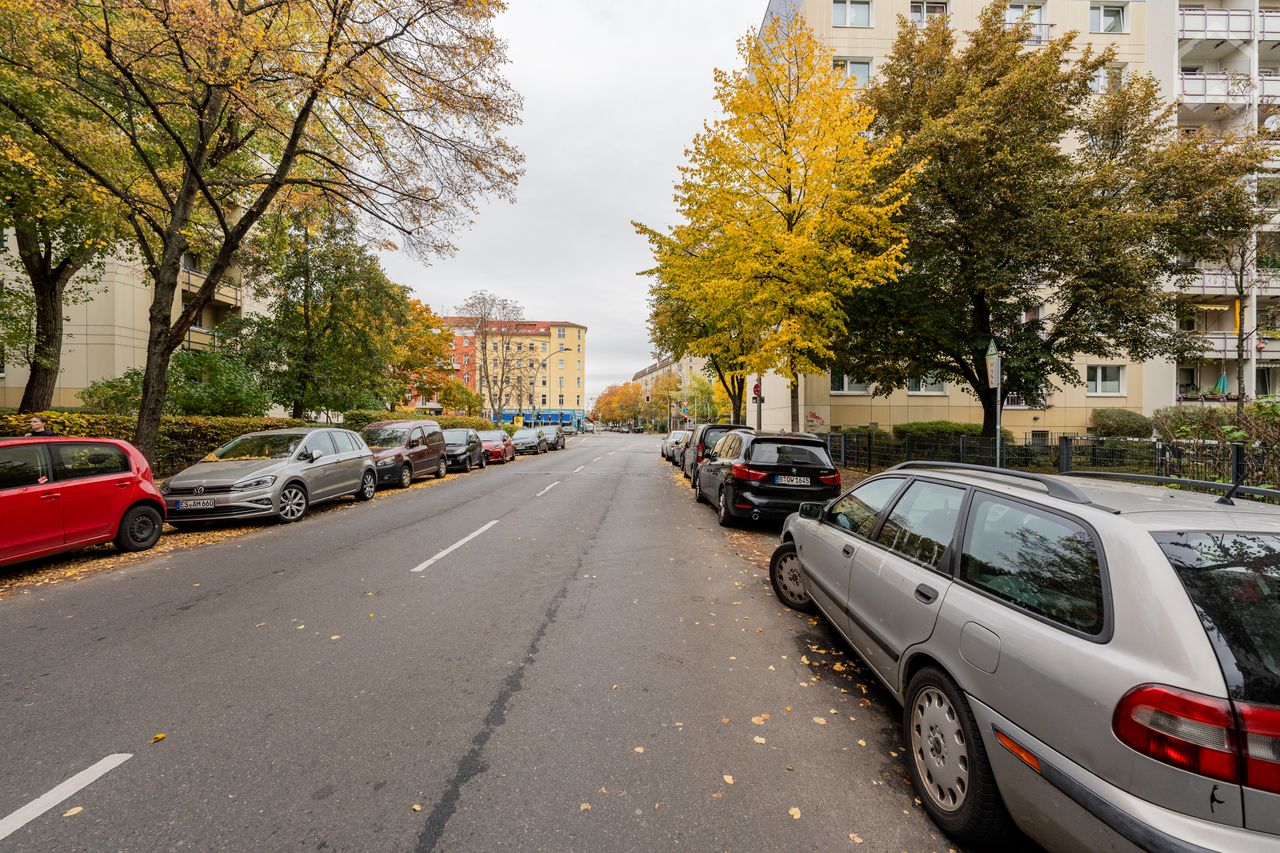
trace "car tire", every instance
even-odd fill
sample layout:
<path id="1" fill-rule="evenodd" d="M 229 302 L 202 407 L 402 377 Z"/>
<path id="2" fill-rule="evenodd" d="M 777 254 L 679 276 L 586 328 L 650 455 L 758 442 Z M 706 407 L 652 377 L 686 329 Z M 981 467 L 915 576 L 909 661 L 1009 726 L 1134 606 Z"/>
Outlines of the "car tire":
<path id="1" fill-rule="evenodd" d="M 691 483 L 695 504 L 701 504 L 704 500 L 703 495 L 702 495 L 699 482 L 696 477 L 691 477 Z"/>
<path id="2" fill-rule="evenodd" d="M 120 521 L 114 542 L 117 549 L 123 552 L 136 552 L 150 549 L 157 543 L 161 535 L 164 522 L 160 512 L 150 505 L 139 505 L 131 508 L 125 512 Z"/>
<path id="3" fill-rule="evenodd" d="M 464 460 L 462 469 L 464 473 L 468 473 L 472 470 L 472 465 L 470 456 L 466 456 Z"/>
<path id="4" fill-rule="evenodd" d="M 1001 798 L 976 721 L 960 689 L 946 673 L 936 667 L 925 667 L 913 676 L 907 688 L 903 713 L 903 738 L 910 751 L 908 764 L 912 779 L 924 807 L 934 822 L 949 835 L 977 849 L 1003 847 L 1016 837 L 1012 821 Z"/>
<path id="5" fill-rule="evenodd" d="M 817 612 L 817 607 L 808 593 L 804 583 L 797 549 L 793 541 L 787 541 L 777 547 L 770 558 L 770 579 L 775 595 L 784 606 L 803 613 L 811 614 Z"/>
<path id="6" fill-rule="evenodd" d="M 362 477 L 360 485 L 354 495 L 356 501 L 367 501 L 371 500 L 376 492 L 376 475 L 374 471 L 370 470 L 366 470 Z"/>
<path id="7" fill-rule="evenodd" d="M 442 456 L 434 473 L 434 478 L 438 480 L 444 478 L 447 473 L 447 460 Z"/>
<path id="8" fill-rule="evenodd" d="M 399 486 L 402 488 L 407 488 L 412 484 L 413 476 L 412 466 L 409 464 L 402 465 L 399 481 Z"/>
<path id="9" fill-rule="evenodd" d="M 487 467 L 487 455 L 482 454 L 479 459 L 479 468 L 483 469 Z"/>
<path id="10" fill-rule="evenodd" d="M 727 489 L 722 487 L 719 491 L 716 509 L 717 509 L 718 522 L 721 527 L 732 527 L 736 525 L 737 520 L 731 513 L 728 504 L 729 499 Z"/>
<path id="11" fill-rule="evenodd" d="M 309 499 L 305 489 L 300 483 L 292 482 L 285 485 L 280 494 L 280 507 L 276 514 L 281 523 L 294 523 L 302 519 L 306 514 L 309 504 Z"/>

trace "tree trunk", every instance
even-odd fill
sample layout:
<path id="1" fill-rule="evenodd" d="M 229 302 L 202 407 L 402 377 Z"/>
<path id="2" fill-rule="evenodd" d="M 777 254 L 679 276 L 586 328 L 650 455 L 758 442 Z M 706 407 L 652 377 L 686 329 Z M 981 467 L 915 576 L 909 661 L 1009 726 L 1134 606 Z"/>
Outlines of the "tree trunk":
<path id="1" fill-rule="evenodd" d="M 24 413 L 47 411 L 52 405 L 54 393 L 60 371 L 60 360 L 63 337 L 63 297 L 65 282 L 37 281 L 33 278 L 32 283 L 35 299 L 35 342 L 29 375 L 18 410 Z"/>
<path id="2" fill-rule="evenodd" d="M 155 273 L 153 283 L 153 297 L 149 312 L 149 323 L 146 364 L 143 378 L 142 395 L 134 441 L 135 446 L 154 464 L 160 424 L 167 395 L 167 373 L 172 353 L 178 347 L 173 342 L 173 335 L 185 335 L 187 328 L 171 329 L 170 324 L 179 269 L 180 253 L 175 253 L 171 262 L 167 261 Z"/>
<path id="3" fill-rule="evenodd" d="M 988 387 L 983 383 L 975 389 L 978 397 L 983 407 L 983 421 L 982 436 L 988 438 L 995 438 L 997 434 L 997 420 L 998 408 L 996 390 Z"/>
<path id="4" fill-rule="evenodd" d="M 790 410 L 790 428 L 791 432 L 800 432 L 799 388 L 798 379 L 793 377 L 789 384 Z"/>

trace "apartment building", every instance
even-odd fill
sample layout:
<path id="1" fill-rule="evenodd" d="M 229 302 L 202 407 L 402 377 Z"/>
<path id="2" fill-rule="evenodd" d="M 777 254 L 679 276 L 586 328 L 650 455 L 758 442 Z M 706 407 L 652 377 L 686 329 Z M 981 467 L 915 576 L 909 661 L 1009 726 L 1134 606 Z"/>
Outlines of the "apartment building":
<path id="1" fill-rule="evenodd" d="M 586 326 L 567 321 L 527 320 L 491 323 L 486 334 L 478 336 L 474 318 L 444 317 L 443 322 L 452 332 L 453 376 L 482 397 L 487 412 L 496 419 L 512 422 L 518 414 L 528 423 L 556 423 L 580 426 L 586 415 Z M 491 395 L 484 375 L 486 371 L 494 377 L 495 394 Z M 506 377 L 505 387 L 497 391 L 498 377 Z"/>
<path id="2" fill-rule="evenodd" d="M 1116 48 L 1115 62 L 1100 73 L 1094 84 L 1100 92 L 1123 72 L 1151 73 L 1160 83 L 1165 98 L 1178 104 L 1177 123 L 1188 130 L 1204 125 L 1241 132 L 1260 127 L 1280 130 L 1280 0 L 1213 0 L 1179 5 L 1172 0 L 1048 0 L 1008 3 L 1009 22 L 1027 16 L 1033 24 L 1029 48 L 1068 31 L 1077 31 L 1079 44 Z M 1199 359 L 1183 363 L 1082 359 L 1076 363 L 1083 385 L 1065 385 L 1052 392 L 1043 408 L 1029 408 L 1013 397 L 1007 403 L 1003 422 L 1017 434 L 1086 431 L 1094 408 L 1123 407 L 1147 414 L 1168 405 L 1230 405 L 1240 390 L 1236 382 L 1236 335 L 1242 327 L 1247 337 L 1244 393 L 1251 397 L 1277 394 L 1280 385 L 1280 237 L 1268 227 L 1257 234 L 1257 265 L 1249 273 L 1249 297 L 1237 301 L 1232 276 L 1222 268 L 1196 268 L 1186 292 L 1195 316 L 1184 327 L 1204 335 L 1207 352 Z M 960 34 L 975 27 L 983 0 L 770 0 L 765 16 L 799 11 L 833 52 L 836 66 L 863 83 L 872 79 L 894 43 L 900 15 L 912 24 L 943 14 Z M 923 378 L 885 397 L 872 397 L 866 385 L 844 375 L 804 376 L 800 390 L 804 427 L 813 430 L 873 423 L 886 427 L 899 422 L 940 419 L 981 422 L 982 410 L 976 399 L 961 388 Z M 772 374 L 759 378 L 764 390 L 763 427 L 776 428 L 790 424 L 789 393 L 785 379 Z"/>
<path id="3" fill-rule="evenodd" d="M 148 276 L 138 264 L 115 258 L 107 260 L 101 276 L 92 286 L 90 300 L 67 306 L 60 374 L 53 401 L 54 407 L 70 407 L 82 405 L 78 394 L 94 380 L 116 378 L 129 369 L 145 367 L 148 317 L 152 294 Z M 214 328 L 230 316 L 264 311 L 267 307 L 256 302 L 235 276 L 228 276 L 188 333 L 183 347 L 196 350 L 209 348 Z M 16 407 L 20 402 L 29 373 L 26 367 L 0 357 L 0 407 Z M 201 258 L 188 254 L 184 259 L 172 315 L 175 319 L 204 281 Z"/>
<path id="4" fill-rule="evenodd" d="M 706 378 L 707 359 L 694 356 L 686 356 L 680 359 L 666 358 L 647 366 L 634 374 L 631 380 L 640 384 L 646 395 L 653 395 L 657 381 L 664 376 L 671 376 L 677 378 L 680 389 L 689 389 L 691 380 L 696 376 Z M 677 427 L 684 423 L 704 421 L 708 418 L 707 412 L 697 412 L 697 402 L 685 399 L 658 400 L 657 403 L 666 402 L 670 409 L 671 420 Z M 681 406 L 686 402 L 689 406 Z"/>

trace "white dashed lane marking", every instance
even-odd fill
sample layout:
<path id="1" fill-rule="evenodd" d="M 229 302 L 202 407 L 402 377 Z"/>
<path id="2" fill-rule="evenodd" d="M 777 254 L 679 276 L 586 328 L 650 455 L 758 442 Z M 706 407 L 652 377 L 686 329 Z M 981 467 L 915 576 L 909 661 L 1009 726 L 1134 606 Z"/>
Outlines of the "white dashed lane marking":
<path id="1" fill-rule="evenodd" d="M 439 552 L 431 558 L 412 569 L 411 572 L 421 572 L 433 564 L 477 537 L 499 523 L 499 520 L 494 520 L 489 522 L 467 536 Z"/>
<path id="2" fill-rule="evenodd" d="M 121 753 L 109 755 L 88 768 L 76 774 L 39 797 L 0 820 L 0 841 L 58 804 L 67 799 L 131 758 L 132 754 Z"/>

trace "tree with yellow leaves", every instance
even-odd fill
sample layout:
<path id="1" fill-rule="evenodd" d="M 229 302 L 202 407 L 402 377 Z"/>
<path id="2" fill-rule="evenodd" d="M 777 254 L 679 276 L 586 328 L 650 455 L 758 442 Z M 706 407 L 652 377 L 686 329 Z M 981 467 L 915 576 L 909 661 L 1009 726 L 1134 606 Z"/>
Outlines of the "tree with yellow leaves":
<path id="1" fill-rule="evenodd" d="M 44 142 L 84 178 L 120 203 L 152 286 L 145 377 L 135 442 L 149 456 L 155 448 L 169 359 L 231 270 L 239 248 L 284 191 L 360 211 L 363 226 L 374 224 L 396 233 L 420 253 L 449 251 L 452 232 L 466 223 L 480 195 L 509 196 L 519 173 L 520 156 L 500 134 L 518 118 L 519 101 L 502 76 L 506 48 L 491 26 L 503 0 L 167 0 L 0 0 L 0 110 Z M 208 259 L 202 283 L 172 320 L 181 261 L 190 252 Z"/>
<path id="2" fill-rule="evenodd" d="M 816 37 L 800 15 L 772 15 L 759 30 L 740 39 L 741 69 L 715 72 L 716 98 L 723 115 L 695 138 L 675 196 L 682 222 L 665 234 L 636 224 L 650 242 L 658 265 L 650 273 L 658 280 L 651 297 L 651 320 L 683 327 L 674 346 L 664 347 L 660 328 L 658 346 L 713 359 L 716 369 L 740 376 L 776 369 L 790 381 L 791 429 L 800 429 L 798 379 L 802 374 L 823 370 L 834 356 L 833 343 L 847 331 L 840 299 L 856 289 L 893 281 L 900 270 L 906 241 L 898 222 L 910 182 L 910 172 L 886 181 L 898 146 L 892 139 L 873 142 L 867 133 L 875 114 L 859 100 L 854 82 L 835 67 L 832 53 Z"/>

